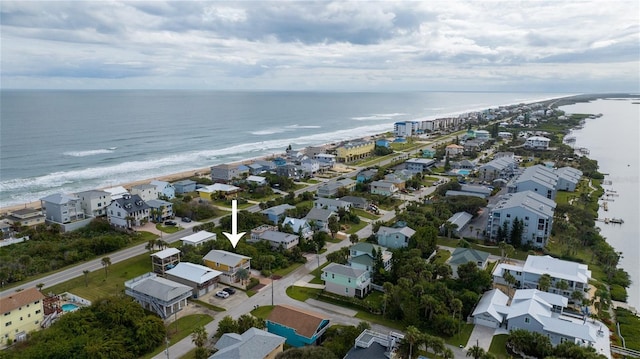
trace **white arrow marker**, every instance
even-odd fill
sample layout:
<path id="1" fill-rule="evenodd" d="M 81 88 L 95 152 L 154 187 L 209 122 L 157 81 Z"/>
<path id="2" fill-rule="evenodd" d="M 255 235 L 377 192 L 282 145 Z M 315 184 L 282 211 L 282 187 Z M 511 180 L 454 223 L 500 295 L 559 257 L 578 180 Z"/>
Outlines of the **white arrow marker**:
<path id="1" fill-rule="evenodd" d="M 246 232 L 237 233 L 237 200 L 233 199 L 232 202 L 232 233 L 223 232 L 223 233 L 228 239 L 231 243 L 234 248 L 245 233 Z"/>

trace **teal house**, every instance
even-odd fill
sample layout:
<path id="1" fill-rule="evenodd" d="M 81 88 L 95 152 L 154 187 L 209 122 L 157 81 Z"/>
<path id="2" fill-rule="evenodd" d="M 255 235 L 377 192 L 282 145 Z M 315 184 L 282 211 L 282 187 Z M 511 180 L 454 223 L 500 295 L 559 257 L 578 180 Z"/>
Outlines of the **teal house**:
<path id="1" fill-rule="evenodd" d="M 409 243 L 409 239 L 415 234 L 415 230 L 414 230 L 407 226 L 402 227 L 398 228 L 393 228 L 381 226 L 378 231 L 376 235 L 377 241 L 380 246 L 382 246 L 395 249 L 400 248 L 407 247 Z"/>
<path id="2" fill-rule="evenodd" d="M 428 148 L 422 149 L 422 157 L 427 158 L 434 158 L 434 157 L 436 153 L 437 152 L 433 149 Z"/>
<path id="3" fill-rule="evenodd" d="M 266 320 L 266 325 L 268 332 L 286 338 L 286 344 L 295 347 L 300 347 L 319 344 L 322 336 L 328 327 L 331 320 L 322 314 L 287 305 L 276 305 Z"/>
<path id="4" fill-rule="evenodd" d="M 323 269 L 321 278 L 325 281 L 325 290 L 329 292 L 343 296 L 351 297 L 364 298 L 371 290 L 371 279 L 370 272 L 364 269 L 360 269 L 345 265 L 335 263 L 331 263 Z"/>

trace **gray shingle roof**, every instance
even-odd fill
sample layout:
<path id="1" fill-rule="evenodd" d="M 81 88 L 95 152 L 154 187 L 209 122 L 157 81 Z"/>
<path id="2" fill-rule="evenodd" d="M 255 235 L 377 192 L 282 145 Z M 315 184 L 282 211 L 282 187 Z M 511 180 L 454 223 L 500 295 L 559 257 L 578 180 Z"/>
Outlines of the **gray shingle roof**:
<path id="1" fill-rule="evenodd" d="M 469 262 L 485 262 L 488 258 L 490 254 L 486 252 L 480 251 L 470 248 L 463 248 L 457 247 L 454 251 L 450 260 L 449 263 L 454 264 L 465 264 Z"/>
<path id="2" fill-rule="evenodd" d="M 332 273 L 341 275 L 353 278 L 357 278 L 366 272 L 363 270 L 355 269 L 349 266 L 344 265 L 335 263 L 331 263 L 323 269 L 323 272 Z"/>
<path id="3" fill-rule="evenodd" d="M 131 287 L 134 291 L 168 302 L 175 299 L 186 295 L 190 296 L 192 292 L 192 288 L 182 284 L 165 279 L 161 277 L 151 277 L 132 284 Z"/>
<path id="4" fill-rule="evenodd" d="M 221 250 L 212 250 L 205 255 L 203 259 L 233 267 L 238 265 L 242 259 L 252 259 L 249 257 L 245 256 L 234 253 Z"/>
<path id="5" fill-rule="evenodd" d="M 214 359 L 223 358 L 227 359 L 244 358 L 264 358 L 285 342 L 286 338 L 255 328 L 250 328 L 241 335 L 233 333 L 227 333 L 222 336 L 215 346 L 219 350 L 208 359 Z"/>
<path id="6" fill-rule="evenodd" d="M 335 212 L 329 210 L 316 208 L 312 208 L 306 216 L 305 219 L 310 220 L 314 220 L 327 221 L 330 216 L 336 213 L 333 213 Z"/>

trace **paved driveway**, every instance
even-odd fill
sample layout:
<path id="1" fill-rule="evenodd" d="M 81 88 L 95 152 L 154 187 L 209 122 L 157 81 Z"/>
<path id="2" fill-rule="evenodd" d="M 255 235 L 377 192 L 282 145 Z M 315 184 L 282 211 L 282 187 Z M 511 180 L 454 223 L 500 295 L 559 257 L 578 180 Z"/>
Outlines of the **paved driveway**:
<path id="1" fill-rule="evenodd" d="M 467 349 L 476 345 L 480 346 L 482 348 L 486 351 L 488 351 L 492 341 L 493 336 L 496 329 L 487 327 L 480 325 L 475 325 L 473 330 L 470 336 L 466 346 Z"/>

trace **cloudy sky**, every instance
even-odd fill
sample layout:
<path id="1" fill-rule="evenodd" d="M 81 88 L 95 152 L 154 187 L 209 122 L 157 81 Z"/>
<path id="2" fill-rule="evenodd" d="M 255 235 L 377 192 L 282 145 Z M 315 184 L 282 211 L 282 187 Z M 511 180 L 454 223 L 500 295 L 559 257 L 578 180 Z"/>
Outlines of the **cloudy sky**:
<path id="1" fill-rule="evenodd" d="M 287 90 L 396 91 L 409 90 L 595 92 L 640 91 L 640 6 L 638 1 L 376 1 L 229 1 L 215 2 L 177 1 L 4 1 L 0 2 L 1 60 L 1 88 L 158 89 L 264 89 Z"/>

